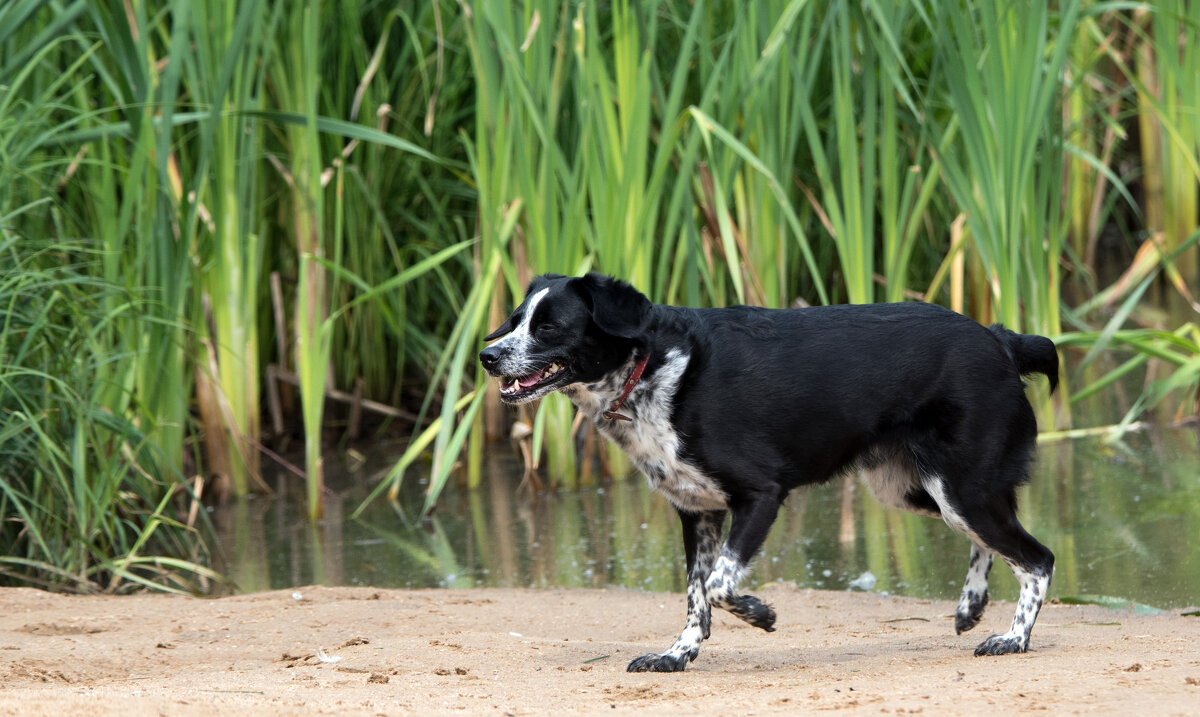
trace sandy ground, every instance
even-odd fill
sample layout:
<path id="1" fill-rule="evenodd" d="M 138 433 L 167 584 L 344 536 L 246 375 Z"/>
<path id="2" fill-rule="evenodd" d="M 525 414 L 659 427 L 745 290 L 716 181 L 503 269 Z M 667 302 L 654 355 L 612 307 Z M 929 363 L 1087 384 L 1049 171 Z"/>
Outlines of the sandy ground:
<path id="1" fill-rule="evenodd" d="M 624 671 L 630 658 L 667 647 L 683 624 L 683 596 L 615 590 L 389 590 L 314 587 L 213 599 L 166 596 L 76 597 L 23 589 L 0 589 L 0 714 L 210 714 L 235 710 L 264 714 L 602 714 L 641 713 L 757 714 L 829 711 L 871 714 L 989 714 L 1045 710 L 1052 714 L 1200 714 L 1200 618 L 1179 615 L 1140 616 L 1093 607 L 1047 605 L 1040 617 L 1029 654 L 975 659 L 971 650 L 987 633 L 1008 626 L 1012 605 L 995 603 L 973 634 L 954 636 L 950 602 L 804 590 L 780 585 L 760 592 L 779 612 L 778 630 L 768 635 L 717 611 L 712 637 L 685 674 L 631 674 Z"/>

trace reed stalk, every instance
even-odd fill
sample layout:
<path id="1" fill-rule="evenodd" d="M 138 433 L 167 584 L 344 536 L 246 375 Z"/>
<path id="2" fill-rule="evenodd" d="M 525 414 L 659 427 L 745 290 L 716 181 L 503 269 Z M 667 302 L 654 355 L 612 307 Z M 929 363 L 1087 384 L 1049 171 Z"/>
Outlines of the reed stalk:
<path id="1" fill-rule="evenodd" d="M 256 222 L 259 198 L 258 157 L 263 152 L 261 124 L 247 121 L 244 113 L 262 110 L 265 78 L 260 60 L 270 52 L 271 31 L 277 19 L 268 17 L 263 2 L 229 3 L 212 2 L 199 6 L 179 5 L 178 25 L 191 20 L 191 33 L 178 41 L 192 43 L 195 53 L 179 59 L 187 64 L 187 86 L 196 100 L 209 111 L 201 125 L 200 140 L 186 197 L 193 197 L 190 227 L 200 259 L 199 289 L 209 312 L 194 323 L 201 331 L 201 344 L 209 344 L 216 357 L 216 374 L 203 378 L 215 384 L 221 429 L 226 435 L 227 461 L 234 494 L 246 495 L 259 472 L 260 415 L 258 314 L 263 268 L 263 246 Z M 205 221 L 196 216 L 202 207 L 209 218 Z M 181 209 L 189 206 L 184 196 L 179 196 Z"/>
<path id="2" fill-rule="evenodd" d="M 1168 0 L 1135 11 L 1135 23 L 1148 32 L 1148 39 L 1138 45 L 1136 60 L 1140 131 L 1147 227 L 1150 232 L 1162 232 L 1164 239 L 1164 249 L 1169 252 L 1182 244 L 1196 228 L 1199 202 L 1196 185 L 1200 178 L 1200 114 L 1196 111 L 1200 98 L 1200 51 L 1195 40 L 1200 23 L 1200 5 L 1182 0 Z M 1195 287 L 1200 284 L 1200 250 L 1190 249 L 1176 258 L 1176 265 L 1185 286 Z"/>
<path id="3" fill-rule="evenodd" d="M 309 518 L 316 519 L 322 515 L 323 465 L 321 450 L 321 435 L 325 390 L 331 352 L 331 339 L 324 320 L 327 308 L 326 274 L 320 260 L 326 255 L 323 240 L 325 213 L 324 194 L 321 190 L 321 156 L 317 124 L 319 3 L 309 0 L 292 13 L 281 53 L 288 58 L 286 64 L 278 66 L 280 92 L 286 92 L 281 104 L 299 110 L 304 124 L 289 125 L 287 131 L 291 184 L 291 222 L 298 260 L 297 312 L 295 320 L 297 373 L 299 377 L 305 440 L 305 461 Z"/>

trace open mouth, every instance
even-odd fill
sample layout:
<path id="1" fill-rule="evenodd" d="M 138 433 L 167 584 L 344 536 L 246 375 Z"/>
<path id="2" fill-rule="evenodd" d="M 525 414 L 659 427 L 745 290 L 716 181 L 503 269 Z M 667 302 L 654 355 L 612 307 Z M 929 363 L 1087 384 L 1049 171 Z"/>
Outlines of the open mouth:
<path id="1" fill-rule="evenodd" d="M 509 400 L 520 398 L 529 395 L 554 382 L 559 378 L 564 366 L 556 362 L 554 362 L 524 377 L 504 376 L 500 378 L 500 391 L 502 399 Z"/>

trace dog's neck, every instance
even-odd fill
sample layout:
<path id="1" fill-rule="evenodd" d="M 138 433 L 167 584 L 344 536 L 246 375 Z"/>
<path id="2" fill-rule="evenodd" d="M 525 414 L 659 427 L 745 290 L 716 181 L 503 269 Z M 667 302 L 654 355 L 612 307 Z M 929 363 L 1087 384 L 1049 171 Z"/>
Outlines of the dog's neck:
<path id="1" fill-rule="evenodd" d="M 637 361 L 625 382 L 620 395 L 613 403 L 601 416 L 608 420 L 633 421 L 632 417 L 619 413 L 625 402 L 640 380 L 649 360 L 649 352 Z"/>
<path id="2" fill-rule="evenodd" d="M 644 361 L 653 373 L 640 375 L 637 381 L 630 381 L 640 361 L 632 355 L 627 362 L 598 381 L 572 384 L 561 390 L 584 415 L 603 426 L 615 429 L 642 420 L 646 407 L 644 403 L 646 396 L 654 395 L 656 401 L 664 401 L 668 406 L 672 402 L 675 388 L 689 361 L 689 355 L 674 349 L 663 355 L 654 355 Z M 606 420 L 604 414 L 615 409 L 633 421 Z M 625 385 L 633 383 L 626 394 Z"/>
<path id="3" fill-rule="evenodd" d="M 632 406 L 636 405 L 635 390 L 649 361 L 649 353 L 640 361 L 631 355 L 626 363 L 597 381 L 571 384 L 563 388 L 562 392 L 576 405 L 579 410 L 593 420 L 601 420 L 604 414 L 611 410 L 621 410 L 632 397 Z M 640 362 L 642 369 L 636 380 L 631 380 Z"/>

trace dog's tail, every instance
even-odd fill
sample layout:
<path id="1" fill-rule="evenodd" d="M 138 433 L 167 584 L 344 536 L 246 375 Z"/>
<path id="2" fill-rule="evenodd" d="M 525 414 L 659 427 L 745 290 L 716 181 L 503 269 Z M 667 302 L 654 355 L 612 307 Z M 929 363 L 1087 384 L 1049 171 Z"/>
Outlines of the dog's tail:
<path id="1" fill-rule="evenodd" d="M 988 328 L 997 338 L 1013 360 L 1020 374 L 1041 373 L 1048 377 L 1051 393 L 1057 388 L 1058 381 L 1059 363 L 1055 345 L 1050 339 L 1036 335 L 1022 335 L 1007 329 L 1000 324 L 994 324 Z"/>

